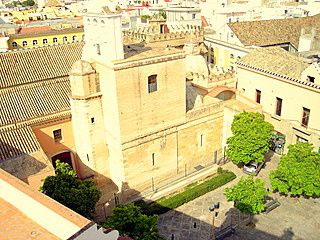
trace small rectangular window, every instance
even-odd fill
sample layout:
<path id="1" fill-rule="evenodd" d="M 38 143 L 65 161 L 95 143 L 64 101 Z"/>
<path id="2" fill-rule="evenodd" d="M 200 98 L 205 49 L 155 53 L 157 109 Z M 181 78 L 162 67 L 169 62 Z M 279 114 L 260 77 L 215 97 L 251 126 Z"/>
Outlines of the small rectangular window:
<path id="1" fill-rule="evenodd" d="M 309 122 L 310 111 L 311 110 L 303 107 L 302 123 L 302 127 L 303 126 L 307 127 Z"/>
<path id="2" fill-rule="evenodd" d="M 307 76 L 308 81 L 314 83 L 315 77 L 309 76 Z"/>
<path id="3" fill-rule="evenodd" d="M 152 164 L 154 167 L 155 163 L 155 153 L 152 153 Z"/>
<path id="4" fill-rule="evenodd" d="M 101 54 L 100 44 L 96 44 L 96 51 L 98 55 L 102 55 Z"/>
<path id="5" fill-rule="evenodd" d="M 308 140 L 297 135 L 296 134 L 297 138 L 297 142 L 308 142 Z"/>
<path id="6" fill-rule="evenodd" d="M 259 103 L 260 103 L 261 99 L 261 91 L 256 89 L 256 102 Z"/>
<path id="7" fill-rule="evenodd" d="M 94 123 L 95 121 L 94 117 L 91 118 L 91 123 Z"/>
<path id="8" fill-rule="evenodd" d="M 157 75 L 152 75 L 148 76 L 148 91 L 149 93 L 157 91 Z"/>
<path id="9" fill-rule="evenodd" d="M 58 130 L 54 130 L 53 133 L 54 140 L 57 142 L 62 140 L 62 134 L 61 129 L 56 129 Z"/>
<path id="10" fill-rule="evenodd" d="M 200 136 L 200 146 L 203 147 L 204 143 L 204 137 L 202 133 Z"/>
<path id="11" fill-rule="evenodd" d="M 277 97 L 276 100 L 276 114 L 277 116 L 281 116 L 282 106 L 282 99 Z"/>

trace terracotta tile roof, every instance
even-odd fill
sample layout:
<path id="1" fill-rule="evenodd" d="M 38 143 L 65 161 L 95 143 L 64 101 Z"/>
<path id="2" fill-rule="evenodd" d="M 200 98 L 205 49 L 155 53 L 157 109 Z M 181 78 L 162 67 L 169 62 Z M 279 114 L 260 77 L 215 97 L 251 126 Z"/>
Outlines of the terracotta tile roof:
<path id="1" fill-rule="evenodd" d="M 266 46 L 283 43 L 290 43 L 296 48 L 298 48 L 300 34 L 302 28 L 315 27 L 320 27 L 320 14 L 309 17 L 298 18 L 282 19 L 266 20 L 254 21 L 242 22 L 228 23 L 228 25 L 235 34 L 242 44 L 246 46 Z"/>
<path id="2" fill-rule="evenodd" d="M 61 239 L 51 233 L 29 218 L 21 212 L 15 207 L 0 197 L 1 212 L 0 210 L 0 222 L 1 220 L 0 229 L 0 236 L 1 240 L 25 239 L 44 240 L 42 239 L 50 240 L 54 240 Z"/>
<path id="3" fill-rule="evenodd" d="M 40 33 L 40 32 L 42 33 L 47 32 L 52 30 L 53 29 L 49 26 L 35 26 L 33 27 L 27 27 L 19 29 L 19 30 L 18 34 L 25 34 Z"/>
<path id="4" fill-rule="evenodd" d="M 63 34 L 76 33 L 82 32 L 84 31 L 83 28 L 65 28 L 67 29 L 56 30 L 52 30 L 36 32 L 32 32 L 32 31 L 25 33 L 21 33 L 9 35 L 9 37 L 17 39 L 22 38 L 35 37 L 53 35 Z"/>
<path id="5" fill-rule="evenodd" d="M 10 88 L 0 89 L 0 126 L 25 122 L 36 118 L 40 118 L 70 110 L 69 93 L 70 95 L 70 83 L 68 77 L 61 77 L 44 81 L 15 86 Z M 61 72 L 68 70 L 66 69 L 61 69 Z"/>
<path id="6" fill-rule="evenodd" d="M 35 136 L 31 128 L 32 127 L 21 127 L 17 128 L 13 127 L 9 127 L 5 128 L 0 128 L 0 162 L 9 159 L 13 158 L 18 157 L 25 154 L 29 154 L 40 150 L 40 145 Z"/>
<path id="7" fill-rule="evenodd" d="M 300 79 L 301 73 L 304 69 L 308 67 L 308 64 L 303 62 L 301 58 L 279 47 L 271 47 L 267 48 L 263 48 L 255 49 L 250 52 L 236 64 L 249 67 L 259 70 L 276 75 L 286 76 L 290 78 Z"/>
<path id="8" fill-rule="evenodd" d="M 44 194 L 43 194 L 36 189 L 33 188 L 29 185 L 8 173 L 1 169 L 0 170 L 0 179 L 8 183 L 20 191 L 29 196 L 33 199 L 60 215 L 81 228 L 85 227 L 86 226 L 92 222 L 79 214 L 68 208 Z"/>
<path id="9" fill-rule="evenodd" d="M 81 41 L 76 43 L 64 44 L 60 45 L 40 48 L 0 53 L 0 89 L 44 80 L 62 77 L 68 77 L 72 64 L 81 58 L 83 44 Z"/>
<path id="10" fill-rule="evenodd" d="M 68 221 L 74 224 L 81 229 L 91 225 L 94 223 L 79 214 L 64 206 L 58 202 L 43 194 L 38 191 L 22 181 L 13 176 L 1 169 L 0 170 L 0 180 L 4 181 L 5 183 L 11 185 L 15 189 L 31 198 L 39 204 L 59 215 Z M 6 233 L 11 227 L 15 227 L 18 229 L 16 230 L 11 229 L 15 232 L 21 230 L 20 234 L 29 234 L 33 231 L 33 227 L 38 232 L 45 235 L 40 235 L 40 238 L 26 237 L 16 237 L 8 238 L 8 240 L 19 239 L 42 239 L 40 240 L 49 239 L 47 240 L 56 239 L 61 239 L 59 238 L 54 238 L 54 235 L 49 234 L 48 230 L 44 229 L 40 227 L 41 223 L 34 222 L 25 215 L 21 216 L 19 213 L 15 213 L 20 209 L 20 206 L 15 206 L 19 209 L 13 209 L 12 204 L 11 206 L 6 204 L 8 208 L 3 208 L 2 202 L 3 204 L 6 201 L 1 201 L 0 222 L 0 240 L 5 239 Z M 13 214 L 18 214 L 18 217 L 23 221 L 12 221 L 12 226 L 4 222 L 7 216 L 9 220 L 14 220 L 17 218 L 11 219 L 10 218 Z M 5 209 L 11 209 L 7 212 L 3 211 Z M 0 194 L 4 199 L 6 195 Z M 29 220 L 29 223 L 25 222 L 25 220 Z M 56 226 L 58 230 L 60 226 Z M 35 226 L 38 224 L 40 226 Z M 16 236 L 20 236 L 19 234 Z"/>

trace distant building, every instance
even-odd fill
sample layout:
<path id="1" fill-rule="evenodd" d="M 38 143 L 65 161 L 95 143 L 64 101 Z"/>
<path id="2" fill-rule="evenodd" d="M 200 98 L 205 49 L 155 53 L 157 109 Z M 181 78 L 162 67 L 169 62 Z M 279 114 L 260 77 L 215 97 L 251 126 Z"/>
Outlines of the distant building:
<path id="1" fill-rule="evenodd" d="M 300 141 L 313 143 L 317 150 L 320 146 L 320 141 L 319 112 L 317 104 L 320 100 L 320 72 L 319 59 L 312 64 L 306 63 L 304 59 L 298 57 L 278 47 L 265 48 L 255 49 L 236 63 L 237 67 L 237 86 L 239 93 L 237 99 L 241 100 L 254 102 L 261 107 L 263 112 L 266 116 L 266 120 L 273 124 L 278 135 L 283 136 L 286 142 L 286 146 Z"/>
<path id="2" fill-rule="evenodd" d="M 24 28 L 21 32 L 17 34 L 9 35 L 8 43 L 8 50 L 23 49 L 33 48 L 38 47 L 42 47 L 57 44 L 62 44 L 75 42 L 79 41 L 83 41 L 84 35 L 83 28 L 68 28 L 60 30 L 54 30 L 46 26 L 40 27 L 34 27 Z"/>

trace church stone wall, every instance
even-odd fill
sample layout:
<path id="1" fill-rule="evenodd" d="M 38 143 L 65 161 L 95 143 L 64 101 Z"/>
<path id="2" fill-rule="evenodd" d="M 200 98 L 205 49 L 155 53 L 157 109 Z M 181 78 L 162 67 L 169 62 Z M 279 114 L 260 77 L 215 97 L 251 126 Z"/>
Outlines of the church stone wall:
<path id="1" fill-rule="evenodd" d="M 145 134 L 158 131 L 170 125 L 174 125 L 184 121 L 186 108 L 184 58 L 170 61 L 163 61 L 161 60 L 157 63 L 139 66 L 116 71 L 118 104 L 119 109 L 121 134 L 123 143 Z M 148 76 L 157 74 L 157 91 L 148 93 Z"/>

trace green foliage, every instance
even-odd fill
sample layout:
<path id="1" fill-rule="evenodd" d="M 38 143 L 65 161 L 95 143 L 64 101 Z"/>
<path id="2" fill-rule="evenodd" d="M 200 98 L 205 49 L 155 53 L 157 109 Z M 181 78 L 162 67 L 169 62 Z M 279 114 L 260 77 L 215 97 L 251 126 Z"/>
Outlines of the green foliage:
<path id="1" fill-rule="evenodd" d="M 158 214 L 162 214 L 172 209 L 174 209 L 194 199 L 227 183 L 236 178 L 235 174 L 229 171 L 222 170 L 220 174 L 201 183 L 195 186 L 189 186 L 183 191 L 174 195 L 164 198 L 160 199 L 155 202 L 148 204 L 142 201 L 135 202 L 135 204 L 141 207 L 144 213 L 148 215 Z"/>
<path id="2" fill-rule="evenodd" d="M 30 6 L 34 6 L 35 4 L 36 3 L 32 0 L 26 0 L 21 3 L 23 7 Z"/>
<path id="3" fill-rule="evenodd" d="M 162 10 L 159 10 L 159 15 L 163 17 L 165 20 L 167 18 L 166 13 L 164 9 L 160 9 Z"/>
<path id="4" fill-rule="evenodd" d="M 231 188 L 226 188 L 225 193 L 228 201 L 235 201 L 235 207 L 241 211 L 241 212 L 253 215 L 262 212 L 265 208 L 265 198 L 269 192 L 265 189 L 264 182 L 260 179 L 254 178 L 251 176 L 247 177 L 243 177 L 238 184 Z"/>
<path id="5" fill-rule="evenodd" d="M 228 148 L 226 153 L 229 159 L 236 164 L 240 164 L 241 163 L 246 164 L 252 161 L 259 162 L 263 162 L 265 154 L 269 149 L 269 142 L 272 135 L 273 127 L 270 123 L 264 121 L 264 117 L 261 113 L 248 112 L 244 112 L 235 116 L 232 124 L 231 128 L 233 135 L 227 139 Z"/>
<path id="6" fill-rule="evenodd" d="M 297 143 L 288 147 L 289 149 L 288 154 L 282 156 L 278 167 L 275 171 L 271 172 L 270 177 L 271 182 L 273 189 L 285 194 L 291 193 L 293 195 L 302 195 L 318 197 L 320 196 L 320 154 L 313 151 L 313 146 L 309 143 Z"/>
<path id="7" fill-rule="evenodd" d="M 126 235 L 135 239 L 144 240 L 157 240 L 162 239 L 159 234 L 157 226 L 158 216 L 148 216 L 142 213 L 139 207 L 131 203 L 126 205 L 119 205 L 114 208 L 112 216 L 107 219 L 103 226 L 107 228 L 110 227 L 118 230 L 121 235 Z"/>
<path id="8" fill-rule="evenodd" d="M 83 181 L 79 179 L 73 169 L 67 164 L 63 163 L 58 160 L 56 163 L 56 176 L 49 176 L 45 178 L 43 185 L 40 189 L 43 193 L 54 199 L 64 205 L 68 207 L 82 215 L 86 217 L 91 217 L 95 209 L 95 205 L 98 201 L 101 195 L 100 191 L 95 184 L 93 180 L 85 180 Z"/>

